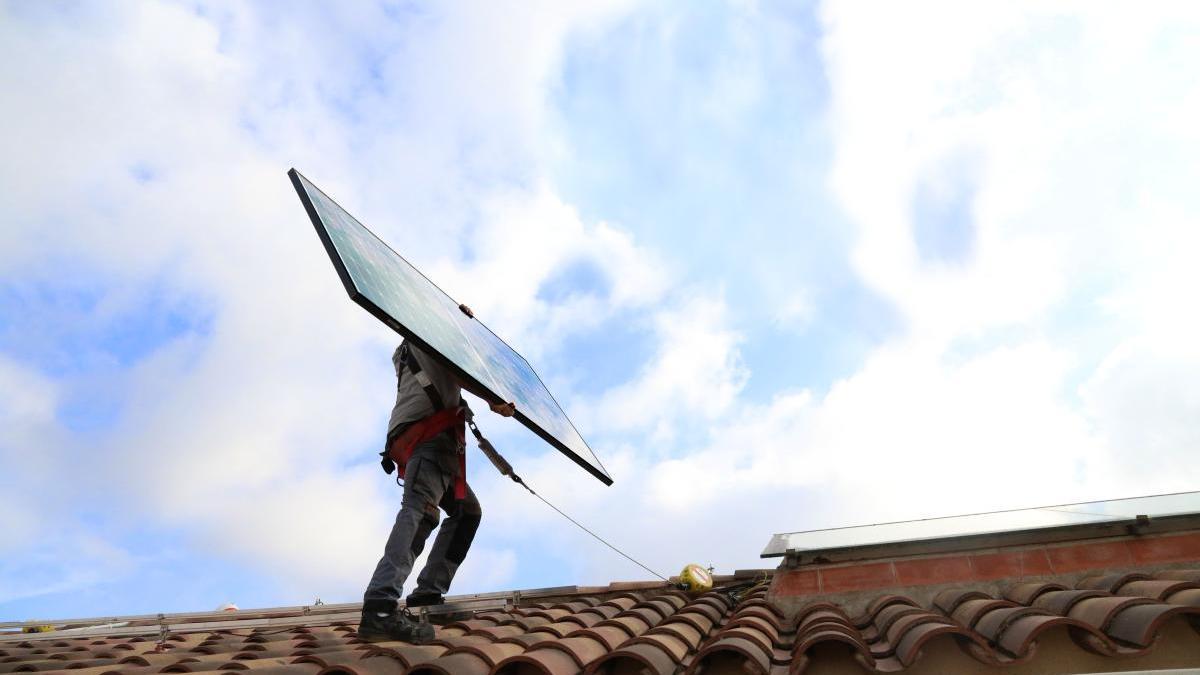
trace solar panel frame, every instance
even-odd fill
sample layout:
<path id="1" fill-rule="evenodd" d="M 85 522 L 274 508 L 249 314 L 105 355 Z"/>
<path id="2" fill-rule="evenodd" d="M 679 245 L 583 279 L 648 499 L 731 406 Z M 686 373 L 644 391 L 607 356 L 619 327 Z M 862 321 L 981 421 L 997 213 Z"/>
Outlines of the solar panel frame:
<path id="1" fill-rule="evenodd" d="M 352 219 L 355 223 L 428 282 L 430 286 L 456 306 L 460 304 L 370 229 L 355 218 L 335 200 L 292 167 L 288 175 L 350 299 L 406 339 L 411 341 L 460 379 L 489 394 L 488 403 L 503 403 L 507 402 L 490 387 L 480 381 L 382 308 L 360 291 L 327 229 L 326 225 L 306 189 L 305 182 Z M 522 362 L 578 438 L 595 460 L 595 466 L 529 417 L 518 407 L 514 418 L 541 438 L 606 485 L 611 485 L 613 481 L 596 455 L 536 372 L 524 357 L 477 318 L 471 322 L 480 327 Z"/>

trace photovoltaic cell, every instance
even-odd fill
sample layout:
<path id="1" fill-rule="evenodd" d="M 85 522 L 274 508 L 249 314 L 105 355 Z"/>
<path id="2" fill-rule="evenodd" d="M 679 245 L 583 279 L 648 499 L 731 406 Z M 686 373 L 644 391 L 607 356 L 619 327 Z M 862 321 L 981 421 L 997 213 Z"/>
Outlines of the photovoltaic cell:
<path id="1" fill-rule="evenodd" d="M 458 375 L 481 386 L 494 396 L 493 402 L 516 402 L 518 420 L 607 485 L 613 481 L 525 359 L 479 321 L 463 315 L 456 302 L 295 169 L 288 173 L 351 299 L 406 338 L 411 339 Z"/>

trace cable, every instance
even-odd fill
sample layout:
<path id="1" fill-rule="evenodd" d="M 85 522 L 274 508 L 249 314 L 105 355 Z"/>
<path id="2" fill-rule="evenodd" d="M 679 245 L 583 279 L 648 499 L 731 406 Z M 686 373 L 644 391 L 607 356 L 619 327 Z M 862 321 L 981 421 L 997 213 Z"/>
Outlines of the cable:
<path id="1" fill-rule="evenodd" d="M 562 511 L 532 489 L 514 472 L 511 465 L 495 448 L 489 440 L 485 438 L 475 422 L 469 408 L 467 407 L 466 422 L 476 439 L 481 450 L 498 471 L 523 487 L 529 492 L 565 518 L 603 544 L 664 582 L 670 583 L 668 578 L 656 572 L 616 547 Z"/>
<path id="2" fill-rule="evenodd" d="M 520 477 L 514 473 L 509 476 L 533 495 L 542 501 L 548 506 L 581 529 L 611 549 L 656 577 L 664 581 L 669 583 L 669 579 L 645 565 L 619 549 L 568 515 L 550 502 L 527 485 Z"/>
<path id="3" fill-rule="evenodd" d="M 814 529 L 787 534 L 808 534 L 818 532 L 827 532 L 888 525 L 895 525 L 942 520 L 1027 511 L 1061 510 L 1067 507 L 1105 503 L 1109 503 L 1165 497 L 1171 497 L 1195 494 L 1195 492 L 1187 491 L 1183 492 L 1166 493 L 1102 500 L 1051 505 L 1036 507 L 1026 507 L 1003 509 L 950 516 L 942 516 L 919 518 L 901 521 L 891 521 Z M 1103 515 L 1114 518 L 1121 518 L 1121 514 L 1100 514 L 1077 511 L 1063 511 L 1069 513 L 1088 515 Z"/>

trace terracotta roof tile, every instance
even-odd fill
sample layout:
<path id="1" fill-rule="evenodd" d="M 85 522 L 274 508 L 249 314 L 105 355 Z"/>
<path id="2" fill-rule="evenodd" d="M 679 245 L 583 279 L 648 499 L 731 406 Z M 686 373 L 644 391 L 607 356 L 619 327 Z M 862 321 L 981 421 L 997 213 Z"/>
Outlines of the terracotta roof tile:
<path id="1" fill-rule="evenodd" d="M 949 650 L 995 671 L 1037 658 L 1039 642 L 1056 633 L 1068 634 L 1070 648 L 1104 657 L 1152 654 L 1165 635 L 1189 641 L 1182 649 L 1200 655 L 1200 570 L 1130 571 L 1085 576 L 1070 585 L 1054 580 L 944 589 L 925 602 L 886 591 L 872 597 L 860 615 L 850 615 L 842 605 L 818 597 L 789 616 L 767 598 L 767 585 L 743 582 L 700 595 L 688 595 L 659 584 L 626 585 L 478 615 L 474 619 L 436 628 L 436 643 L 420 647 L 397 642 L 368 644 L 358 640 L 353 624 L 326 623 L 318 614 L 307 618 L 310 624 L 286 629 L 245 628 L 187 631 L 177 627 L 167 636 L 55 636 L 0 639 L 0 672 L 70 670 L 78 673 L 209 672 L 236 669 L 263 675 L 309 673 L 356 673 L 361 675 L 539 673 L 554 675 L 631 672 L 663 674 L 729 672 L 802 675 L 815 661 L 844 653 L 869 672 L 884 673 L 918 667 L 927 651 Z M 841 645 L 841 651 L 826 650 L 827 645 Z"/>

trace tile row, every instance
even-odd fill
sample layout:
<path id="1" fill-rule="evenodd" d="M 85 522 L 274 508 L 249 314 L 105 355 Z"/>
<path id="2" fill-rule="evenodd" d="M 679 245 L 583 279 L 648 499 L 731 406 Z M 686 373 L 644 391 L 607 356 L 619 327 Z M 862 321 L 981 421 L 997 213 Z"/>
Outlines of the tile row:
<path id="1" fill-rule="evenodd" d="M 993 668 L 1030 662 L 1050 632 L 1068 635 L 1073 648 L 1101 657 L 1139 656 L 1151 652 L 1168 626 L 1185 626 L 1187 643 L 1200 655 L 1200 569 L 1147 574 L 1137 572 L 1086 577 L 1071 587 L 1049 582 L 1015 584 L 996 597 L 973 587 L 940 592 L 927 607 L 901 594 L 876 596 L 863 613 L 852 616 L 839 604 L 817 600 L 790 618 L 767 600 L 767 584 L 746 582 L 696 596 L 663 587 L 581 596 L 500 611 L 479 613 L 474 619 L 437 628 L 435 642 L 421 647 L 398 642 L 366 644 L 357 637 L 352 624 L 276 629 L 243 629 L 167 634 L 162 639 L 105 637 L 71 638 L 46 637 L 0 644 L 0 673 L 66 671 L 81 674 L 252 671 L 259 674 L 456 675 L 594 675 L 632 672 L 653 675 L 712 675 L 722 673 L 801 674 L 834 645 L 868 671 L 890 674 L 917 666 L 931 649 L 947 649 Z"/>
<path id="2" fill-rule="evenodd" d="M 1066 630 L 1074 644 L 1092 654 L 1108 657 L 1144 655 L 1151 650 L 1166 623 L 1177 620 L 1191 626 L 1192 649 L 1200 655 L 1200 570 L 1184 570 L 1150 575 L 1137 572 L 1086 577 L 1072 589 L 1057 583 L 1023 583 L 1012 586 L 1001 598 L 973 589 L 949 590 L 938 593 L 929 609 L 902 595 L 876 596 L 863 615 L 852 617 L 841 606 L 825 601 L 813 601 L 789 621 L 755 596 L 744 600 L 698 656 L 700 660 L 721 654 L 724 662 L 740 661 L 743 672 L 803 672 L 815 648 L 833 643 L 846 646 L 861 666 L 874 672 L 896 672 L 914 666 L 931 640 L 951 642 L 976 661 L 993 667 L 1027 663 L 1035 654 L 1035 642 L 1049 630 Z"/>

